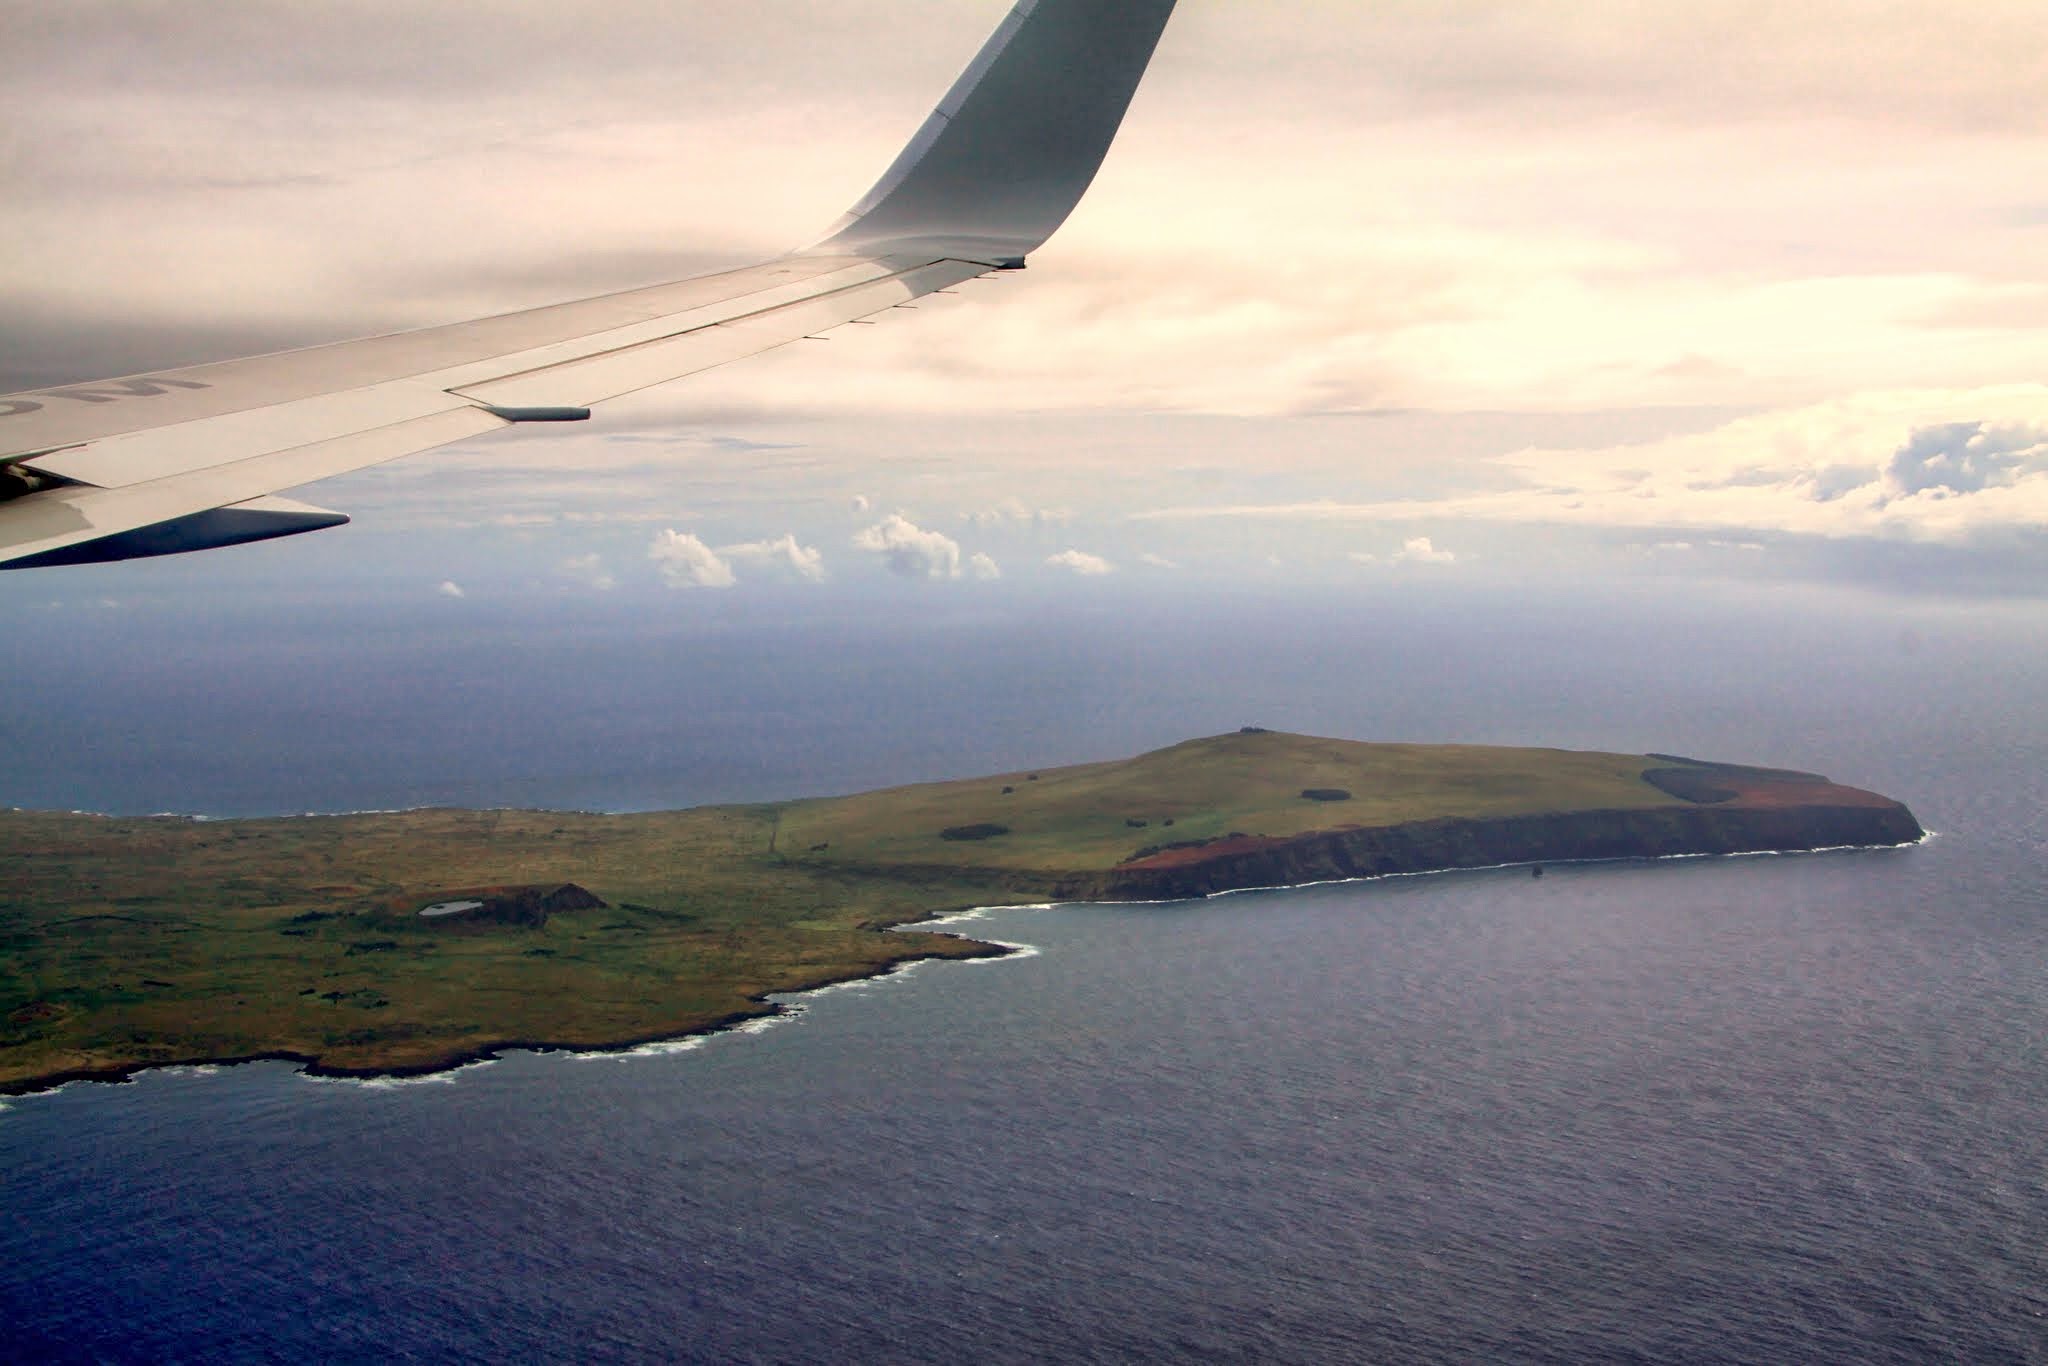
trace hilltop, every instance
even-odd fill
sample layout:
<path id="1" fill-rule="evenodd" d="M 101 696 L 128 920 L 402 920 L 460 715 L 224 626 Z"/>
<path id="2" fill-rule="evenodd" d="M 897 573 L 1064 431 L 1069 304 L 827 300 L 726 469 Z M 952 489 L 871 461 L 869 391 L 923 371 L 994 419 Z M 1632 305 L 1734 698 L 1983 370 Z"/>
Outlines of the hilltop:
<path id="1" fill-rule="evenodd" d="M 339 1075 L 437 1070 L 508 1047 L 619 1047 L 714 1028 L 774 1010 L 765 996 L 870 974 L 911 958 L 985 956 L 1002 950 L 948 935 L 880 931 L 963 906 L 1048 899 L 1151 900 L 1322 880 L 1508 863 L 1909 843 L 1922 833 L 1904 805 L 1815 775 L 1662 756 L 1466 746 L 1372 744 L 1247 729 L 1120 760 L 813 800 L 632 815 L 460 810 L 226 821 L 0 812 L 0 1094 L 168 1063 L 282 1057 Z"/>
<path id="2" fill-rule="evenodd" d="M 1817 775 L 1660 756 L 1503 747 L 1365 743 L 1247 729 L 1112 762 L 905 787 L 828 800 L 792 803 L 782 809 L 778 845 L 785 858 L 821 866 L 972 869 L 980 875 L 1035 874 L 1108 892 L 1145 890 L 1148 871 L 1197 866 L 1332 833 L 1421 828 L 1448 821 L 1477 827 L 1526 818 L 1611 814 L 1649 840 L 1662 825 L 1692 838 L 1686 848 L 1620 844 L 1581 853 L 1530 851 L 1525 858 L 1611 857 L 1907 842 L 1922 833 L 1903 806 L 1876 794 L 1834 784 Z M 1796 821 L 1763 817 L 1769 811 L 1800 813 Z M 1629 820 L 1624 813 L 1653 813 L 1657 819 Z"/>

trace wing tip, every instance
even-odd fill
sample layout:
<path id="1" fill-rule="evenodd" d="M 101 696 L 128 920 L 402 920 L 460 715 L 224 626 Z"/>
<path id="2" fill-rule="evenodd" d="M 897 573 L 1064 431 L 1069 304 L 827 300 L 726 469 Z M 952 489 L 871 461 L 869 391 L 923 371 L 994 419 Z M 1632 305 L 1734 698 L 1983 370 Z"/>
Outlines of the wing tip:
<path id="1" fill-rule="evenodd" d="M 1089 188 L 1111 145 L 1175 6 L 1175 0 L 1023 0 L 1009 14 L 876 185 L 808 251 L 870 255 L 935 254 L 997 266 L 1020 261 L 1057 231 Z"/>

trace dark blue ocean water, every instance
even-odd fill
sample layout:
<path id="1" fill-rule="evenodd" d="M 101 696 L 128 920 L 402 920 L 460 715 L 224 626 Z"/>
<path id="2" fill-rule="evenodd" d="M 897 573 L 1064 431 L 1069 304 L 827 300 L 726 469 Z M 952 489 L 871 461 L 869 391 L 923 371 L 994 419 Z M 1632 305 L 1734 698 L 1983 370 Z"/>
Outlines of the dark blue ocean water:
<path id="1" fill-rule="evenodd" d="M 98 678 L 87 713 L 128 745 L 59 736 L 0 770 L 13 803 L 235 811 L 405 804 L 414 797 L 626 805 L 784 793 L 1124 752 L 1250 721 L 1350 735 L 1654 748 L 1810 767 L 1907 798 L 1939 838 L 1912 850 L 1445 875 L 1159 906 L 1000 911 L 956 928 L 1033 947 L 992 964 L 940 964 L 803 998 L 792 1019 L 634 1057 L 515 1056 L 424 1084 L 316 1083 L 275 1064 L 66 1089 L 0 1110 L 0 1356 L 81 1360 L 410 1359 L 1572 1361 L 2048 1361 L 2048 717 L 2048 625 L 2022 609 L 1800 600 L 1761 604 L 1272 602 L 1235 599 L 1143 617 L 1143 603 L 1045 604 L 981 618 L 841 621 L 822 649 L 817 622 L 587 623 L 571 647 L 502 635 L 424 643 L 389 623 L 384 654 L 248 644 L 202 688 L 207 637 Z M 227 755 L 168 791 L 185 748 L 209 741 Z M 74 640 L 80 680 L 97 650 Z"/>

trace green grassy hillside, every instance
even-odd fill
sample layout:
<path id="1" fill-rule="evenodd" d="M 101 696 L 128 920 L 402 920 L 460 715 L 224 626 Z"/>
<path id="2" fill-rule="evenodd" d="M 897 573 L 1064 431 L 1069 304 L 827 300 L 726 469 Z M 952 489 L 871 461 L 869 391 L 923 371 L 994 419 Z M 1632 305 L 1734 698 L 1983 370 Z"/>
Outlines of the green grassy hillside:
<path id="1" fill-rule="evenodd" d="M 1447 816 L 1484 817 L 1589 809 L 1627 809 L 1674 804 L 1674 798 L 1644 782 L 1645 756 L 1535 749 L 1366 743 L 1255 731 L 1201 739 L 1120 761 L 900 788 L 835 799 L 793 803 L 783 809 L 777 847 L 789 858 L 815 864 L 942 865 L 1059 872 L 1107 869 L 1149 846 L 1240 833 L 1282 837 L 1345 825 L 1388 825 Z M 1001 826 L 1010 833 L 981 839 L 947 840 L 941 832 L 975 826 Z M 1348 801 L 1317 801 L 1303 797 L 1305 790 L 1348 791 Z"/>
<path id="2" fill-rule="evenodd" d="M 986 951 L 950 936 L 874 932 L 948 908 L 1029 899 L 1096 885 L 1143 850 L 1243 834 L 1273 838 L 1421 821 L 1685 807 L 1640 775 L 1686 761 L 1552 750 L 1370 744 L 1252 731 L 1204 739 L 1120 761 L 780 804 L 629 815 L 451 811 L 211 822 L 0 811 L 0 1093 L 64 1076 L 175 1062 L 288 1054 L 336 1071 L 445 1067 L 509 1042 L 595 1047 L 677 1035 L 764 1010 L 763 994 L 864 975 L 909 957 Z M 421 917 L 423 907 L 479 897 L 491 904 L 471 914 Z M 1835 798 L 1794 786 L 1777 805 Z M 596 894 L 547 899 L 565 883 Z"/>

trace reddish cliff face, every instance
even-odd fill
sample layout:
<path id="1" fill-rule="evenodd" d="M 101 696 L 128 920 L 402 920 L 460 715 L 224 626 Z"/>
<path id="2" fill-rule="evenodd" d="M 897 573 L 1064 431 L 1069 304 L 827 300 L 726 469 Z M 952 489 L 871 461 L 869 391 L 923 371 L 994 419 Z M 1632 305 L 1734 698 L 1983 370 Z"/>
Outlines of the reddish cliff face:
<path id="1" fill-rule="evenodd" d="M 1694 786 L 1686 805 L 1477 819 L 1447 818 L 1383 827 L 1345 827 L 1284 839 L 1237 835 L 1205 845 L 1165 850 L 1102 873 L 1074 875 L 1057 881 L 1054 895 L 1075 900 L 1170 900 L 1257 887 L 1275 887 L 1362 877 L 1515 864 L 1902 845 L 1919 840 L 1925 833 L 1906 806 L 1872 792 L 1843 787 L 1813 775 L 1693 765 L 1683 771 L 1710 779 Z"/>

